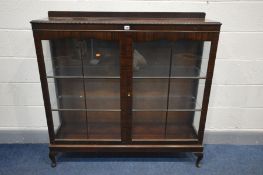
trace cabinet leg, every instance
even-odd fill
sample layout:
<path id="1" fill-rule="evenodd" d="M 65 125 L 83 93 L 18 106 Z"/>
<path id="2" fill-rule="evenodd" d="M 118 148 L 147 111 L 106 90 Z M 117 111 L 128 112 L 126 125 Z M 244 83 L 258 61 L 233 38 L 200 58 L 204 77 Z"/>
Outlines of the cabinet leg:
<path id="1" fill-rule="evenodd" d="M 50 151 L 49 153 L 49 157 L 51 161 L 51 166 L 52 168 L 56 167 L 56 152 L 54 151 Z"/>
<path id="2" fill-rule="evenodd" d="M 201 163 L 200 163 L 203 158 L 203 153 L 201 152 L 196 153 L 198 152 L 194 153 L 197 158 L 196 161 L 196 167 L 199 168 L 201 167 Z"/>

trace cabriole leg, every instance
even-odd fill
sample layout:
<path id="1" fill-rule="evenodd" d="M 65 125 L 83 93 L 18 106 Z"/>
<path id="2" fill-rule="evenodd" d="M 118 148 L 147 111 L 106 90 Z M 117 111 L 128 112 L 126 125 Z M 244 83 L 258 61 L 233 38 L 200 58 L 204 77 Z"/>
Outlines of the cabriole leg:
<path id="1" fill-rule="evenodd" d="M 203 158 L 203 153 L 201 152 L 198 152 L 194 153 L 197 158 L 196 163 L 196 167 L 199 168 L 201 167 L 201 164 L 200 163 Z"/>
<path id="2" fill-rule="evenodd" d="M 54 151 L 50 151 L 49 153 L 49 157 L 51 161 L 51 167 L 54 167 L 52 168 L 56 167 L 56 152 Z"/>

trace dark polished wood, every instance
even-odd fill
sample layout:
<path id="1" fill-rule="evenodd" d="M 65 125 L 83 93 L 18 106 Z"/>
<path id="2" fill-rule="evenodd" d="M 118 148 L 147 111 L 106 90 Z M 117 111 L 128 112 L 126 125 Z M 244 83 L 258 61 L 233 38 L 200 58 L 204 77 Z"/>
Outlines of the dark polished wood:
<path id="1" fill-rule="evenodd" d="M 118 153 L 138 153 L 142 155 L 145 153 L 154 154 L 184 152 L 193 152 L 197 157 L 196 165 L 198 168 L 203 157 L 203 140 L 217 48 L 221 23 L 205 19 L 205 13 L 173 12 L 164 13 L 155 12 L 85 12 L 50 11 L 47 19 L 35 20 L 31 21 L 35 44 L 50 141 L 50 151 L 49 156 L 52 163 L 52 167 L 56 167 L 56 156 L 58 152 Z M 147 65 L 141 69 L 136 67 L 134 58 L 139 52 L 147 61 Z M 209 54 L 207 60 L 207 68 L 203 71 L 201 66 L 204 61 L 203 56 L 205 42 L 210 43 Z M 197 113 L 201 119 L 197 121 L 198 128 L 193 127 Z M 203 91 L 200 102 L 198 98 L 199 91 Z M 47 55 L 46 51 L 50 49 L 50 56 Z M 95 54 L 97 60 L 93 59 Z M 52 70 L 48 70 L 51 65 Z"/>
<path id="2" fill-rule="evenodd" d="M 45 19 L 31 21 L 33 29 L 44 30 L 61 30 L 66 31 L 79 30 L 77 31 L 86 30 L 104 30 L 102 31 L 111 30 L 117 30 L 124 31 L 123 25 L 130 25 L 130 30 L 133 31 L 137 30 L 148 31 L 155 31 L 159 30 L 164 31 L 219 31 L 221 23 L 205 19 L 205 13 L 201 13 L 197 12 L 196 13 L 180 12 L 175 13 L 173 12 L 107 12 L 75 12 L 63 11 L 59 12 L 55 11 L 51 11 L 49 14 L 49 18 Z"/>
<path id="3" fill-rule="evenodd" d="M 52 168 L 56 167 L 56 155 L 57 153 L 53 150 L 50 148 L 49 157 L 51 161 L 51 167 L 54 167 Z"/>
<path id="4" fill-rule="evenodd" d="M 34 34 L 33 32 L 35 45 L 37 58 L 38 63 L 39 71 L 40 78 L 42 90 L 44 103 L 46 116 L 47 122 L 47 124 L 50 129 L 48 130 L 50 143 L 54 143 L 55 135 L 53 128 L 54 128 L 52 118 L 51 106 L 50 102 L 50 98 L 48 90 L 48 86 L 46 76 L 45 65 L 43 56 L 43 52 L 42 47 L 41 40 L 37 39 L 37 37 L 35 33 Z"/>
<path id="5" fill-rule="evenodd" d="M 202 152 L 203 150 L 203 146 L 201 145 L 166 145 L 162 144 L 152 145 L 142 145 L 144 144 L 136 145 L 128 145 L 130 144 L 121 145 L 72 145 L 65 144 L 61 145 L 57 144 L 55 145 L 52 144 L 48 146 L 54 151 L 61 152 L 59 151 L 66 152 L 115 152 L 119 152 L 123 153 L 130 152 L 137 152 L 145 153 L 149 152 L 153 153 L 158 152 L 162 153 L 187 152 Z"/>
<path id="6" fill-rule="evenodd" d="M 145 18 L 203 18 L 201 19 L 205 18 L 205 13 L 199 12 L 113 12 L 94 12 L 76 11 L 49 11 L 48 13 L 48 17 L 126 17 Z"/>
<path id="7" fill-rule="evenodd" d="M 201 167 L 201 161 L 203 158 L 203 152 L 197 152 L 193 153 L 195 154 L 197 158 L 196 163 L 196 167 L 199 168 Z"/>

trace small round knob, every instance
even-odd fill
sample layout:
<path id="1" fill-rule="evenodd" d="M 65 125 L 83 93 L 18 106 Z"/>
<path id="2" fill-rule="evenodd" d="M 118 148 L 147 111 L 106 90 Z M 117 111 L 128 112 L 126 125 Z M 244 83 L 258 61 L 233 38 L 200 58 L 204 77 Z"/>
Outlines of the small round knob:
<path id="1" fill-rule="evenodd" d="M 129 91 L 128 93 L 128 97 L 132 96 L 131 95 Z"/>

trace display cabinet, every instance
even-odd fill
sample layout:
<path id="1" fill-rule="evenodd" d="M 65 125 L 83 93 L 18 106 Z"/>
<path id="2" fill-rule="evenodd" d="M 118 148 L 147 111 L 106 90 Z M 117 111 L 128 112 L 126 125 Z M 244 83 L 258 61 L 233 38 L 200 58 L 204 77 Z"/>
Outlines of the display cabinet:
<path id="1" fill-rule="evenodd" d="M 55 157 L 58 152 L 120 153 L 160 155 L 166 153 L 170 154 L 178 152 L 193 152 L 197 157 L 196 165 L 198 166 L 203 156 L 203 139 L 214 67 L 219 34 L 221 23 L 205 20 L 205 13 L 159 13 L 149 12 L 145 13 L 131 12 L 84 12 L 50 11 L 47 19 L 31 21 L 35 43 L 50 141 L 50 151 L 49 156 L 52 162 L 52 167 L 57 166 Z"/>

